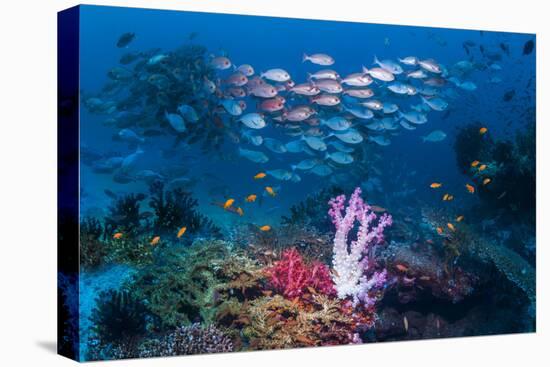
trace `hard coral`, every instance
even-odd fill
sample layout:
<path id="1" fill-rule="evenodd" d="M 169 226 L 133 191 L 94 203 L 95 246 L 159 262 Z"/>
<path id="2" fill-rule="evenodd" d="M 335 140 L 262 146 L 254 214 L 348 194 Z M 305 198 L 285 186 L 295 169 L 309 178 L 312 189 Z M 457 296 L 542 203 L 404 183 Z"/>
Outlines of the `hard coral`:
<path id="1" fill-rule="evenodd" d="M 274 265 L 266 269 L 271 287 L 282 294 L 287 298 L 299 297 L 309 288 L 324 294 L 335 294 L 335 292 L 328 267 L 320 262 L 314 262 L 310 264 L 306 264 L 298 251 L 294 247 L 286 250 L 282 253 L 281 260 L 277 261 Z"/>
<path id="2" fill-rule="evenodd" d="M 254 300 L 243 309 L 240 321 L 244 326 L 243 333 L 244 337 L 249 340 L 249 346 L 254 349 L 270 349 L 313 346 L 318 345 L 334 345 L 351 343 L 354 331 L 354 321 L 350 314 L 341 311 L 343 302 L 318 293 L 307 299 L 290 301 L 279 295 L 262 297 Z"/>
<path id="3" fill-rule="evenodd" d="M 233 345 L 231 339 L 227 336 L 214 325 L 203 327 L 197 322 L 188 326 L 179 327 L 173 332 L 161 338 L 148 341 L 140 346 L 140 350 L 139 357 L 144 358 L 148 357 L 171 356 L 211 353 L 221 353 L 233 351 Z"/>

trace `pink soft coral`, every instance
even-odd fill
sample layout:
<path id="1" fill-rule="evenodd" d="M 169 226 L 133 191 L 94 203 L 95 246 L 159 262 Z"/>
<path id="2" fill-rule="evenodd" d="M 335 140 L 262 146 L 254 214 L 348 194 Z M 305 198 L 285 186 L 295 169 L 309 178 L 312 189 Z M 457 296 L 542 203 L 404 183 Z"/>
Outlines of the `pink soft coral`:
<path id="1" fill-rule="evenodd" d="M 267 269 L 270 284 L 276 291 L 281 293 L 288 298 L 293 298 L 301 296 L 309 287 L 320 293 L 330 295 L 334 295 L 335 291 L 328 267 L 320 262 L 314 262 L 310 264 L 305 263 L 299 252 L 295 248 L 291 248 L 284 251 L 280 260 L 276 262 L 273 266 Z"/>

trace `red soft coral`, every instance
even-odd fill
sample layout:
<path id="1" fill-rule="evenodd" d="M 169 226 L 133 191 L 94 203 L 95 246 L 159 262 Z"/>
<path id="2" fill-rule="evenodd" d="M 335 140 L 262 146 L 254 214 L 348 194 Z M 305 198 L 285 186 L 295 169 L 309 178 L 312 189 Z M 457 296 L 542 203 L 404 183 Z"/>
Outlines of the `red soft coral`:
<path id="1" fill-rule="evenodd" d="M 306 264 L 298 251 L 294 248 L 290 248 L 283 252 L 280 260 L 267 270 L 271 287 L 288 298 L 293 298 L 301 296 L 309 287 L 320 293 L 331 295 L 335 294 L 333 284 L 328 267 L 324 264 L 317 262 L 310 264 Z"/>

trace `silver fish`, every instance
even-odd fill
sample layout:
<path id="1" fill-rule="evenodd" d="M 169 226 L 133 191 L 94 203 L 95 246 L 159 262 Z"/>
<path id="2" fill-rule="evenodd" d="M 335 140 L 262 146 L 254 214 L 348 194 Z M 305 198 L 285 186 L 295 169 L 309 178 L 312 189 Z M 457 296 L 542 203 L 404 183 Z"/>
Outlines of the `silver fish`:
<path id="1" fill-rule="evenodd" d="M 165 111 L 165 116 L 172 128 L 178 132 L 181 133 L 186 131 L 186 126 L 184 121 L 181 115 L 169 113 Z"/>
<path id="2" fill-rule="evenodd" d="M 266 127 L 266 123 L 264 119 L 261 114 L 255 113 L 248 113 L 240 118 L 239 121 L 243 123 L 245 125 L 250 128 L 256 129 L 260 129 Z"/>
<path id="3" fill-rule="evenodd" d="M 316 175 L 323 177 L 327 176 L 333 173 L 333 170 L 328 166 L 324 164 L 322 164 L 314 167 L 308 172 L 310 172 Z"/>
<path id="4" fill-rule="evenodd" d="M 374 60 L 373 63 L 376 64 L 385 70 L 386 70 L 395 75 L 401 74 L 403 71 L 402 67 L 397 63 L 391 60 L 381 60 L 383 61 L 378 60 L 376 56 L 374 56 Z"/>
<path id="5" fill-rule="evenodd" d="M 443 111 L 448 107 L 448 103 L 444 100 L 438 97 L 429 98 L 421 97 L 422 101 L 426 104 L 432 109 L 438 111 Z"/>
<path id="6" fill-rule="evenodd" d="M 409 122 L 415 124 L 423 124 L 427 122 L 427 118 L 426 115 L 420 112 L 416 111 L 411 111 L 407 112 L 404 113 L 400 112 L 399 111 L 399 116 L 405 119 Z"/>
<path id="7" fill-rule="evenodd" d="M 276 169 L 274 170 L 267 170 L 266 173 L 271 176 L 278 180 L 289 181 L 292 177 L 292 172 L 282 169 Z"/>
<path id="8" fill-rule="evenodd" d="M 347 153 L 351 153 L 355 150 L 354 149 L 341 143 L 340 141 L 332 141 L 327 144 L 341 152 Z"/>
<path id="9" fill-rule="evenodd" d="M 233 116 L 240 116 L 243 112 L 241 106 L 237 100 L 229 99 L 224 99 L 220 101 L 226 112 Z"/>
<path id="10" fill-rule="evenodd" d="M 353 144 L 358 144 L 362 142 L 363 141 L 363 137 L 362 136 L 358 131 L 353 129 L 349 129 L 349 130 L 343 133 L 336 133 L 332 135 L 336 137 L 340 140 L 346 143 Z"/>
<path id="11" fill-rule="evenodd" d="M 387 146 L 391 144 L 391 141 L 384 136 L 380 135 L 378 136 L 369 136 L 368 140 L 374 142 L 377 144 L 381 146 Z"/>
<path id="12" fill-rule="evenodd" d="M 425 142 L 438 142 L 442 141 L 447 137 L 446 133 L 441 130 L 434 130 L 434 131 L 423 137 L 422 136 L 422 141 Z"/>
<path id="13" fill-rule="evenodd" d="M 317 159 L 306 159 L 299 162 L 299 163 L 295 165 L 291 165 L 292 170 L 298 169 L 301 170 L 309 170 L 321 162 Z"/>
<path id="14" fill-rule="evenodd" d="M 317 151 L 324 151 L 328 148 L 327 147 L 325 143 L 321 138 L 313 136 L 308 136 L 302 138 L 309 147 Z"/>
<path id="15" fill-rule="evenodd" d="M 343 107 L 345 111 L 350 113 L 354 116 L 360 119 L 370 119 L 374 116 L 373 112 L 369 109 L 362 106 L 357 106 L 351 107 L 344 105 L 343 106 Z"/>
<path id="16" fill-rule="evenodd" d="M 303 141 L 301 140 L 296 140 L 288 142 L 285 145 L 286 150 L 291 153 L 299 153 L 303 151 L 304 145 Z"/>
<path id="17" fill-rule="evenodd" d="M 354 159 L 350 154 L 342 152 L 335 152 L 331 153 L 326 153 L 325 158 L 326 159 L 330 159 L 335 162 L 341 164 L 348 164 L 353 163 Z"/>
<path id="18" fill-rule="evenodd" d="M 321 125 L 323 125 L 327 126 L 331 129 L 337 131 L 342 131 L 346 130 L 351 127 L 351 123 L 343 117 L 339 116 L 334 116 L 327 120 L 322 120 L 320 121 Z"/>
<path id="19" fill-rule="evenodd" d="M 262 152 L 251 150 L 240 148 L 239 149 L 239 155 L 253 162 L 258 163 L 265 163 L 269 161 L 269 158 Z"/>
<path id="20" fill-rule="evenodd" d="M 287 150 L 284 144 L 278 140 L 273 138 L 264 138 L 263 140 L 264 146 L 266 146 L 272 152 L 281 154 L 287 152 Z"/>
<path id="21" fill-rule="evenodd" d="M 141 143 L 145 142 L 145 138 L 141 137 L 136 133 L 132 130 L 126 128 L 119 131 L 118 136 L 123 140 L 127 142 L 134 143 Z"/>

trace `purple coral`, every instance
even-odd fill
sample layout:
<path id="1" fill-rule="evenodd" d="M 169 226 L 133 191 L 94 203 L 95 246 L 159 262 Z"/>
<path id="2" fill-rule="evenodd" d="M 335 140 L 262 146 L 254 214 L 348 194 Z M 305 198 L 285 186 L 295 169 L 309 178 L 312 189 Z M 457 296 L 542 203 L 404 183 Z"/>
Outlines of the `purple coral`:
<path id="1" fill-rule="evenodd" d="M 333 279 L 338 296 L 341 300 L 351 296 L 354 307 L 361 302 L 367 307 L 373 306 L 375 299 L 369 294 L 376 290 L 382 288 L 386 282 L 386 270 L 372 272 L 369 268 L 369 250 L 372 246 L 384 242 L 384 229 L 392 224 L 392 217 L 386 213 L 379 218 L 372 210 L 370 206 L 361 199 L 361 189 L 357 187 L 351 196 L 345 208 L 346 197 L 342 195 L 335 197 L 329 201 L 330 208 L 328 212 L 336 229 L 333 251 Z M 348 246 L 349 233 L 354 229 L 356 220 L 358 222 L 357 239 L 351 241 Z"/>

